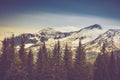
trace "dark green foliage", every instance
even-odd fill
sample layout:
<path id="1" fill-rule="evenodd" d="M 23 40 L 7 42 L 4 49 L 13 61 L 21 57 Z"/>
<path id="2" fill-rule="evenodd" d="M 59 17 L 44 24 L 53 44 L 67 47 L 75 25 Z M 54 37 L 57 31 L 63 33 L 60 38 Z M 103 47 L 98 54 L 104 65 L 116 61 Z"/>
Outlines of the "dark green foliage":
<path id="1" fill-rule="evenodd" d="M 65 71 L 66 74 L 63 75 L 66 75 L 66 80 L 72 80 L 73 76 L 72 74 L 73 74 L 72 70 L 73 72 L 73 66 L 72 61 L 73 63 L 72 57 L 72 53 L 70 49 L 69 50 L 67 45 L 66 43 L 64 54 L 64 58 L 63 56 L 64 63 Z"/>
<path id="2" fill-rule="evenodd" d="M 3 45 L 3 51 L 1 52 L 3 52 L 0 58 L 0 62 L 1 66 L 0 67 L 1 71 L 0 75 L 2 80 L 24 80 L 25 79 L 26 80 L 25 74 L 26 74 L 22 67 L 21 62 L 18 56 L 15 52 L 15 49 L 14 44 L 15 46 L 14 41 L 14 36 L 12 36 L 11 39 L 5 39 L 3 42 L 4 47 Z"/>
<path id="3" fill-rule="evenodd" d="M 118 56 L 116 60 L 117 70 L 117 78 L 116 76 L 117 79 L 115 80 L 119 80 L 120 78 L 120 57 Z"/>
<path id="4" fill-rule="evenodd" d="M 21 36 L 21 42 L 19 52 L 19 56 L 21 60 L 23 63 L 23 65 L 27 65 L 26 64 L 27 59 L 26 61 L 26 56 L 25 52 L 26 54 L 25 50 L 24 46 L 25 48 L 25 41 L 24 36 L 25 35 Z"/>
<path id="5" fill-rule="evenodd" d="M 6 74 L 5 80 L 27 80 L 27 74 L 23 66 L 22 67 L 22 63 L 18 56 L 16 54 L 16 56 L 11 64 L 11 65 L 8 71 L 7 72 L 7 76 Z"/>
<path id="6" fill-rule="evenodd" d="M 101 51 L 98 55 L 94 64 L 95 65 L 91 65 L 86 59 L 86 56 L 84 48 L 81 43 L 81 41 L 79 42 L 79 46 L 77 47 L 75 56 L 73 58 L 73 54 L 70 48 L 66 43 L 66 45 L 64 51 L 65 52 L 62 52 L 60 44 L 60 41 L 57 42 L 57 44 L 55 44 L 53 51 L 49 51 L 47 50 L 45 42 L 43 44 L 40 48 L 38 52 L 37 58 L 35 61 L 32 50 L 31 48 L 27 54 L 27 50 L 23 47 L 25 47 L 25 43 L 24 36 L 25 35 L 21 36 L 21 42 L 20 49 L 17 51 L 15 47 L 14 35 L 9 39 L 7 39 L 7 38 L 3 40 L 2 53 L 0 56 L 0 80 L 120 80 L 120 57 L 118 56 L 116 57 L 112 51 L 110 56 L 107 52 L 106 49 L 105 44 L 103 44 Z"/>
<path id="7" fill-rule="evenodd" d="M 117 72 L 116 74 L 117 71 L 116 70 L 116 62 L 115 57 L 113 53 L 113 51 L 111 54 L 109 63 L 108 68 L 110 80 L 116 80 L 117 74 L 116 76 Z"/>
<path id="8" fill-rule="evenodd" d="M 27 75 L 28 79 L 29 80 L 34 80 L 34 62 L 32 50 L 30 48 L 29 54 L 28 52 L 27 65 L 26 65 L 28 76 Z"/>
<path id="9" fill-rule="evenodd" d="M 101 51 L 101 52 L 98 56 L 95 63 L 94 68 L 95 66 L 94 70 L 95 68 L 94 73 L 94 80 L 109 80 L 109 76 L 108 67 L 109 61 L 108 56 L 106 52 L 106 51 L 105 47 L 106 49 L 105 44 L 103 44 Z"/>
<path id="10" fill-rule="evenodd" d="M 40 49 L 37 56 L 36 69 L 36 80 L 41 80 L 42 78 L 41 79 L 42 75 L 42 70 L 43 64 L 42 57 L 43 53 L 42 55 L 42 49 L 40 47 Z"/>
<path id="11" fill-rule="evenodd" d="M 61 80 L 61 77 L 62 79 L 64 74 L 61 73 L 63 73 L 62 70 L 62 65 L 61 52 L 62 54 L 61 50 L 60 43 L 59 40 L 57 44 L 55 44 L 55 46 L 53 50 L 53 58 L 52 56 L 53 62 L 53 68 L 54 80 Z"/>
<path id="12" fill-rule="evenodd" d="M 120 68 L 117 67 L 119 67 L 116 62 L 118 62 L 117 58 L 116 60 L 114 55 L 112 50 L 110 57 L 108 54 L 105 48 L 105 44 L 104 43 L 101 51 L 101 52 L 98 56 L 95 62 L 94 67 L 94 80 L 117 80 L 117 75 L 120 73 L 116 70 Z"/>
<path id="13" fill-rule="evenodd" d="M 40 49 L 38 53 L 38 57 L 36 65 L 36 79 L 39 80 L 53 80 L 52 73 L 52 69 L 51 71 L 52 67 L 49 65 L 51 65 L 51 61 L 47 51 L 45 43 L 44 43 L 42 47 Z"/>
<path id="14" fill-rule="evenodd" d="M 7 71 L 9 66 L 8 67 L 9 63 L 8 65 L 7 62 L 8 54 L 7 56 L 8 51 L 8 47 L 9 43 L 8 45 L 8 39 L 4 39 L 2 43 L 3 43 L 2 52 L 2 54 L 0 56 L 0 79 L 5 80 L 4 77 L 5 79 L 6 71 Z"/>
<path id="15" fill-rule="evenodd" d="M 84 49 L 82 46 L 81 42 L 80 40 L 79 45 L 77 48 L 75 58 L 75 67 L 78 68 L 79 68 L 79 66 L 83 65 L 87 62 L 86 61 L 85 55 L 86 57 Z"/>
<path id="16" fill-rule="evenodd" d="M 77 48 L 75 57 L 74 68 L 74 80 L 89 80 L 89 67 L 87 65 L 85 52 L 83 47 L 81 43 L 81 42 L 80 40 L 79 45 Z"/>

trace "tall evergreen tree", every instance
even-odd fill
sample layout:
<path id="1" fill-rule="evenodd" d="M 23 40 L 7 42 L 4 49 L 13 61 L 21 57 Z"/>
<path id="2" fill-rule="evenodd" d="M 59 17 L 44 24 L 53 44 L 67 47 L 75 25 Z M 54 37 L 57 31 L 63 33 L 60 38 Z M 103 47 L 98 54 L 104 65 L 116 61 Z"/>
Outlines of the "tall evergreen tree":
<path id="1" fill-rule="evenodd" d="M 53 73 L 52 68 L 53 70 L 52 60 L 50 54 L 49 52 L 48 54 L 48 51 L 46 47 L 45 42 L 42 48 L 43 51 L 42 51 L 44 55 L 43 54 L 44 64 L 44 75 L 43 73 L 44 77 L 44 80 L 53 80 L 54 78 L 53 77 Z"/>
<path id="2" fill-rule="evenodd" d="M 5 80 L 6 76 L 7 74 L 8 76 L 8 71 L 10 68 L 15 56 L 15 52 L 14 43 L 14 35 L 9 39 L 5 39 L 3 42 L 2 55 L 1 56 L 0 63 L 0 67 L 1 71 L 0 74 L 2 80 Z"/>
<path id="3" fill-rule="evenodd" d="M 4 78 L 1 80 L 17 80 L 15 79 L 20 80 L 24 80 L 25 78 L 26 77 L 22 78 L 21 79 L 21 75 L 25 75 L 24 74 L 20 72 L 25 72 L 21 70 L 21 65 L 19 65 L 19 63 L 17 55 L 15 52 L 15 47 L 14 38 L 14 34 L 10 39 L 6 39 L 8 40 L 4 42 L 4 46 L 6 43 L 7 48 L 6 46 L 6 52 L 4 48 L 4 50 L 3 53 L 4 51 L 3 55 L 5 53 L 4 59 L 5 63 L 4 65 L 4 63 L 0 65 L 4 66 L 3 70 L 4 68 L 4 73 L 3 74 Z"/>
<path id="4" fill-rule="evenodd" d="M 20 60 L 21 62 L 22 67 L 21 67 L 25 72 L 26 76 L 25 74 L 26 77 L 28 75 L 27 70 L 27 55 L 25 49 L 25 35 L 23 35 L 25 34 L 21 35 L 21 42 L 19 52 L 18 50 Z"/>
<path id="5" fill-rule="evenodd" d="M 44 68 L 46 68 L 48 64 L 48 56 L 47 49 L 45 43 L 45 41 L 42 47 L 42 51 L 43 55 L 42 57 L 43 57 Z"/>
<path id="6" fill-rule="evenodd" d="M 77 48 L 75 58 L 75 67 L 78 67 L 86 63 L 86 55 L 83 47 L 81 43 L 81 41 L 79 41 L 79 46 Z"/>
<path id="7" fill-rule="evenodd" d="M 19 56 L 24 65 L 26 64 L 26 53 L 25 55 L 26 51 L 25 53 L 25 47 L 24 49 L 25 45 L 25 42 L 24 35 L 21 35 L 21 42 L 19 52 Z"/>
<path id="8" fill-rule="evenodd" d="M 109 80 L 110 79 L 109 74 L 108 67 L 109 61 L 109 57 L 106 51 L 106 48 L 104 43 L 101 50 L 101 54 L 97 56 L 99 57 L 97 58 L 94 66 L 95 70 L 94 71 L 94 80 Z M 99 73 L 98 74 L 98 72 L 99 72 Z M 98 78 L 97 79 L 97 77 L 98 77 Z"/>
<path id="9" fill-rule="evenodd" d="M 14 59 L 12 62 L 8 71 L 7 72 L 5 79 L 6 80 L 27 80 L 27 74 L 24 68 L 23 67 L 21 60 L 20 60 L 18 55 L 16 53 Z"/>
<path id="10" fill-rule="evenodd" d="M 86 63 L 86 56 L 85 51 L 81 43 L 81 41 L 79 41 L 79 46 L 77 48 L 75 58 L 74 66 L 75 72 L 74 71 L 75 75 L 75 80 L 88 80 L 89 74 L 89 70 Z"/>
<path id="11" fill-rule="evenodd" d="M 101 51 L 102 55 L 101 62 L 102 60 L 101 66 L 102 64 L 101 71 L 104 71 L 102 72 L 103 76 L 103 80 L 109 80 L 110 77 L 109 76 L 108 66 L 109 62 L 109 56 L 106 50 L 106 46 L 103 42 L 102 50 Z"/>
<path id="12" fill-rule="evenodd" d="M 42 49 L 41 47 L 37 55 L 36 70 L 36 80 L 42 80 L 42 70 L 43 64 L 44 64 L 42 60 L 43 60 L 42 57 L 43 59 L 42 55 L 43 57 Z"/>
<path id="13" fill-rule="evenodd" d="M 7 57 L 8 50 L 7 52 L 9 44 L 8 41 L 9 40 L 5 38 L 2 43 L 2 54 L 0 56 L 0 78 L 1 80 L 5 80 L 6 74 L 7 71 L 9 66 L 8 67 L 7 60 L 8 55 Z"/>
<path id="14" fill-rule="evenodd" d="M 34 64 L 33 60 L 34 62 L 33 58 L 33 54 L 31 48 L 28 54 L 27 63 L 27 70 L 28 76 L 28 80 L 34 80 Z"/>
<path id="15" fill-rule="evenodd" d="M 64 58 L 64 63 L 66 74 L 66 79 L 69 80 L 73 80 L 72 77 L 73 79 L 72 72 L 73 74 L 72 69 L 73 68 L 72 61 L 73 63 L 72 57 L 72 53 L 70 49 L 68 49 L 67 43 L 65 47 L 64 55 L 63 60 Z"/>
<path id="16" fill-rule="evenodd" d="M 101 59 L 102 57 L 103 56 L 99 53 L 97 57 L 95 62 L 94 63 L 94 75 L 93 80 L 102 80 L 103 78 L 101 73 L 102 73 L 101 69 L 102 65 Z"/>
<path id="17" fill-rule="evenodd" d="M 119 80 L 120 78 L 120 57 L 118 55 L 116 58 L 116 64 L 117 68 L 116 66 L 117 70 L 117 78 L 116 76 L 117 79 L 115 80 Z"/>
<path id="18" fill-rule="evenodd" d="M 113 53 L 113 50 L 110 57 L 110 61 L 108 67 L 109 72 L 109 76 L 110 78 L 108 79 L 112 80 L 116 80 L 117 75 L 116 74 L 116 62 L 115 57 Z"/>
<path id="19" fill-rule="evenodd" d="M 8 48 L 9 52 L 8 55 L 9 63 L 11 64 L 15 57 L 15 44 L 14 37 L 14 33 L 9 41 L 9 50 Z"/>
<path id="20" fill-rule="evenodd" d="M 57 45 L 56 43 L 54 48 L 53 51 L 53 59 L 54 73 L 54 79 L 57 80 L 61 80 L 61 77 L 59 76 L 62 76 L 61 72 L 62 74 L 61 67 L 61 54 L 62 54 L 60 45 L 60 41 L 58 41 Z"/>

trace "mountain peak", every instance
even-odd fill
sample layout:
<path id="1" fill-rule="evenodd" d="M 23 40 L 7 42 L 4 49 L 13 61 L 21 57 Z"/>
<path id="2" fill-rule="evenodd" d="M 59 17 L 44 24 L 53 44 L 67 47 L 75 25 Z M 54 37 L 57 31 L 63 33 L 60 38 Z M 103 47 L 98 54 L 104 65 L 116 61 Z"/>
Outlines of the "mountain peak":
<path id="1" fill-rule="evenodd" d="M 46 34 L 44 33 L 49 34 L 54 34 L 56 31 L 52 28 L 51 28 L 47 27 L 49 28 L 44 28 L 39 31 L 40 35 L 42 33 Z"/>
<path id="2" fill-rule="evenodd" d="M 102 29 L 101 25 L 97 24 L 92 25 L 84 28 L 87 29 Z"/>
<path id="3" fill-rule="evenodd" d="M 113 32 L 120 32 L 120 29 L 108 29 L 109 33 L 110 31 Z"/>
<path id="4" fill-rule="evenodd" d="M 120 29 L 110 29 L 103 34 L 114 35 L 117 34 L 115 35 L 120 35 Z"/>
<path id="5" fill-rule="evenodd" d="M 43 28 L 38 32 L 43 32 L 52 31 L 56 31 L 52 28 L 46 27 L 48 28 Z"/>

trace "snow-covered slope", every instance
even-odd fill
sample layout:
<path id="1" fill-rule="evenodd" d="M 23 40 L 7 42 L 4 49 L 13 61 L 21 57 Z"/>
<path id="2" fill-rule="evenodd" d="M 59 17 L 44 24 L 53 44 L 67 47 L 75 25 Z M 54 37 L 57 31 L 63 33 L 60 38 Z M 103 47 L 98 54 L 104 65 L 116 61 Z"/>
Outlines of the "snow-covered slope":
<path id="1" fill-rule="evenodd" d="M 71 35 L 71 32 L 63 32 L 57 31 L 52 28 L 43 28 L 45 29 L 41 29 L 38 33 L 39 36 L 44 37 L 48 39 L 58 39 L 66 37 Z"/>
<path id="2" fill-rule="evenodd" d="M 99 46 L 102 46 L 103 43 L 106 45 L 107 49 L 111 50 L 110 49 L 116 50 L 120 49 L 120 29 L 109 29 L 109 30 L 105 32 L 105 33 L 100 35 L 94 40 L 85 44 L 87 49 L 91 51 L 91 50 L 94 51 L 98 51 L 99 52 L 101 47 Z"/>
<path id="3" fill-rule="evenodd" d="M 27 47 L 30 47 L 31 43 L 32 45 L 33 46 L 38 45 L 42 43 L 42 42 L 46 42 L 48 45 L 48 46 L 52 47 L 55 43 L 55 42 L 59 40 L 61 41 L 61 45 L 64 45 L 66 42 L 70 44 L 70 45 L 74 45 L 71 47 L 77 46 L 80 39 L 81 41 L 82 39 L 82 43 L 84 44 L 94 40 L 95 39 L 101 34 L 102 34 L 104 30 L 103 30 L 101 26 L 97 24 L 95 24 L 90 26 L 89 26 L 81 29 L 77 31 L 69 32 L 63 32 L 57 31 L 52 28 L 46 28 L 40 29 L 38 33 L 32 34 L 30 33 L 24 34 L 17 36 L 16 36 L 15 40 L 16 38 L 15 42 L 16 40 L 16 45 L 19 45 L 20 43 L 20 36 L 24 35 L 25 41 Z"/>
<path id="4" fill-rule="evenodd" d="M 102 27 L 100 25 L 96 24 L 94 25 L 92 25 L 81 29 L 77 31 L 73 32 L 73 34 L 65 38 L 66 39 L 68 40 L 66 41 L 70 40 L 74 42 L 79 42 L 77 41 L 82 40 L 83 45 L 84 44 L 95 39 L 96 38 L 101 34 L 103 33 Z"/>
<path id="5" fill-rule="evenodd" d="M 99 24 L 96 24 L 89 26 L 76 31 L 68 32 L 63 32 L 57 31 L 52 28 L 45 28 L 38 30 L 40 31 L 34 34 L 30 33 L 28 33 L 22 34 L 18 36 L 15 37 L 15 43 L 19 50 L 19 46 L 21 41 L 21 36 L 25 35 L 24 36 L 25 44 L 25 48 L 27 49 L 31 48 L 34 49 L 34 50 L 36 54 L 39 48 L 43 43 L 44 42 L 46 42 L 46 47 L 49 49 L 53 49 L 53 48 L 55 44 L 59 39 L 62 48 L 64 48 L 66 43 L 70 46 L 74 53 L 74 50 L 75 52 L 77 45 L 78 47 L 79 40 L 81 40 L 83 45 L 84 45 L 85 48 L 87 53 L 87 57 L 88 59 L 92 59 L 96 57 L 98 52 L 100 52 L 102 44 L 105 43 L 105 44 L 107 48 L 107 49 L 111 49 L 111 48 L 116 51 L 120 49 L 120 29 L 110 29 L 106 31 L 107 30 L 102 29 L 102 26 L 98 25 Z"/>

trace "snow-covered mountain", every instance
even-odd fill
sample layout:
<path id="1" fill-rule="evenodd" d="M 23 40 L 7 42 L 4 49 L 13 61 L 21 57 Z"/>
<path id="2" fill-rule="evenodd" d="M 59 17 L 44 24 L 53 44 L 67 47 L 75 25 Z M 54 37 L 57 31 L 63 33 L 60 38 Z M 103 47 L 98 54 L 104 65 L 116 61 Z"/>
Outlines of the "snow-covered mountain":
<path id="1" fill-rule="evenodd" d="M 35 52 L 37 52 L 39 48 L 43 43 L 44 42 L 46 42 L 46 45 L 48 49 L 53 49 L 55 44 L 59 39 L 62 48 L 64 49 L 66 43 L 68 43 L 69 46 L 71 46 L 71 48 L 73 51 L 73 52 L 75 51 L 77 46 L 78 46 L 79 40 L 81 40 L 83 45 L 84 46 L 87 53 L 88 59 L 91 60 L 91 59 L 95 59 L 95 58 L 100 51 L 103 43 L 106 45 L 107 50 L 113 49 L 116 53 L 116 51 L 120 50 L 120 29 L 114 29 L 104 30 L 101 25 L 95 24 L 94 25 L 88 26 L 79 30 L 75 31 L 67 32 L 63 32 L 57 31 L 52 28 L 45 28 L 41 29 L 36 33 L 32 34 L 34 33 L 26 33 L 16 36 L 15 37 L 15 43 L 18 49 L 19 49 L 20 44 L 21 40 L 21 36 L 25 35 L 24 36 L 25 44 L 25 48 L 28 49 L 30 48 L 34 49 Z"/>
<path id="2" fill-rule="evenodd" d="M 73 33 L 71 32 L 63 32 L 57 31 L 52 28 L 43 28 L 45 29 L 41 29 L 38 33 L 39 36 L 42 37 L 47 38 L 47 40 L 50 39 L 57 39 L 64 38 L 71 35 Z"/>
<path id="3" fill-rule="evenodd" d="M 110 29 L 104 33 L 100 35 L 94 40 L 85 44 L 87 49 L 91 51 L 91 50 L 94 51 L 98 51 L 99 52 L 101 47 L 103 43 L 106 45 L 107 49 L 111 50 L 109 49 L 118 50 L 120 49 L 120 29 Z"/>
<path id="4" fill-rule="evenodd" d="M 77 31 L 75 31 L 69 36 L 65 38 L 62 39 L 66 40 L 65 39 L 68 41 L 72 41 L 73 43 L 73 44 L 77 42 L 79 42 L 79 40 L 82 40 L 83 45 L 84 44 L 91 41 L 95 39 L 101 34 L 102 34 L 104 30 L 102 30 L 102 27 L 100 25 L 96 24 L 94 25 L 92 25 L 81 29 Z"/>
<path id="5" fill-rule="evenodd" d="M 89 26 L 76 31 L 68 32 L 63 32 L 57 31 L 52 28 L 45 28 L 38 30 L 40 31 L 34 34 L 31 33 L 21 34 L 24 35 L 25 43 L 25 47 L 27 48 L 32 47 L 36 48 L 40 46 L 44 42 L 46 42 L 47 47 L 49 48 L 53 48 L 55 43 L 59 40 L 61 42 L 61 46 L 64 47 L 66 43 L 70 43 L 67 45 L 70 45 L 73 51 L 74 50 L 75 50 L 78 45 L 80 39 L 82 42 L 82 43 L 84 46 L 87 52 L 99 52 L 103 43 L 105 43 L 107 48 L 107 49 L 111 49 L 111 47 L 115 50 L 116 50 L 120 49 L 120 29 L 110 29 L 106 31 L 103 29 L 101 28 L 103 27 L 97 24 L 96 24 Z M 21 35 L 17 36 L 15 38 L 16 45 L 19 46 L 21 38 L 20 40 L 20 37 Z"/>
<path id="6" fill-rule="evenodd" d="M 27 47 L 38 45 L 39 45 L 43 42 L 45 42 L 49 44 L 51 47 L 51 45 L 53 46 L 55 42 L 59 40 L 61 41 L 61 45 L 63 45 L 67 42 L 69 42 L 69 44 L 73 45 L 73 47 L 78 45 L 79 40 L 82 40 L 83 45 L 84 44 L 88 42 L 92 41 L 97 38 L 100 34 L 102 34 L 104 30 L 103 30 L 101 26 L 97 24 L 96 24 L 89 26 L 76 31 L 68 32 L 63 32 L 57 31 L 52 28 L 44 28 L 39 30 L 39 32 L 34 34 L 30 33 L 23 34 L 15 37 L 16 46 L 17 45 L 21 44 L 20 43 L 20 36 L 24 35 L 26 46 Z"/>

